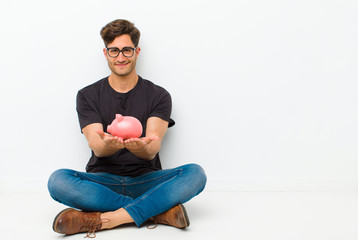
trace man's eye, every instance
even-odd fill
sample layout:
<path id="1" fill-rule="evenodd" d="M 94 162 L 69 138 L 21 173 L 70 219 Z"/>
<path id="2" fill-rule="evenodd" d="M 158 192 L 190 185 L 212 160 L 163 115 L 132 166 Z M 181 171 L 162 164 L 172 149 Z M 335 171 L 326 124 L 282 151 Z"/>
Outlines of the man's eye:
<path id="1" fill-rule="evenodd" d="M 127 54 L 127 53 L 131 53 L 132 51 L 132 49 L 130 48 L 123 48 L 123 50 L 122 51 Z"/>
<path id="2" fill-rule="evenodd" d="M 118 49 L 110 49 L 109 52 L 113 54 L 114 54 L 118 53 Z"/>

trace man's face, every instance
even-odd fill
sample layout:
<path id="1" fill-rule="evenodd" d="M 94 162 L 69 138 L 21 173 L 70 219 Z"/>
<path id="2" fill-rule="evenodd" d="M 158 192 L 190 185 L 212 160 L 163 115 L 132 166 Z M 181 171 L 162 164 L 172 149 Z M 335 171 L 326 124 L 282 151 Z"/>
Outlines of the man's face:
<path id="1" fill-rule="evenodd" d="M 125 57 L 121 51 L 117 57 L 110 57 L 107 52 L 106 48 L 104 48 L 103 51 L 105 55 L 108 62 L 108 65 L 113 74 L 117 75 L 118 76 L 124 76 L 128 75 L 134 71 L 136 64 L 137 57 L 139 53 L 140 49 L 138 47 L 134 52 L 134 53 L 132 57 Z M 112 43 L 108 44 L 107 48 L 111 48 L 115 47 L 121 50 L 125 47 L 130 47 L 134 48 L 134 45 L 129 35 L 127 34 L 116 37 Z"/>

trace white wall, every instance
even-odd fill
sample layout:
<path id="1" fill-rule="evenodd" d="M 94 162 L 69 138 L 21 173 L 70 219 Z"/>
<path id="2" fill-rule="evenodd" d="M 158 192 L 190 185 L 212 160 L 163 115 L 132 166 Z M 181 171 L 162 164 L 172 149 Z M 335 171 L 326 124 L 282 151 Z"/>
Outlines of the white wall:
<path id="1" fill-rule="evenodd" d="M 358 188 L 358 94 L 358 46 L 358 1 L 326 1 L 320 0 L 286 1 L 282 0 L 230 1 L 188 1 L 143 0 L 139 1 L 30 1 L 20 0 L 0 2 L 1 43 L 0 48 L 1 159 L 0 176 L 0 191 L 12 190 L 19 191 L 46 190 L 47 177 L 57 168 L 69 168 L 83 170 L 90 154 L 84 137 L 80 132 L 75 109 L 75 99 L 77 90 L 109 74 L 102 52 L 103 44 L 98 33 L 103 25 L 117 18 L 125 18 L 133 21 L 142 33 L 140 45 L 142 50 L 137 69 L 141 76 L 151 80 L 170 91 L 173 99 L 173 116 L 177 124 L 168 131 L 161 155 L 164 167 L 171 167 L 190 162 L 200 163 L 205 169 L 209 178 L 208 190 L 354 190 Z"/>

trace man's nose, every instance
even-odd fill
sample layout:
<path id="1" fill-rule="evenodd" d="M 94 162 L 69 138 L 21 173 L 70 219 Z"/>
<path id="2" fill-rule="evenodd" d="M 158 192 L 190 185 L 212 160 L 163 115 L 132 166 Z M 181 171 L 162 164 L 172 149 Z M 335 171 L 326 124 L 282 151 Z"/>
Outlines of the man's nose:
<path id="1" fill-rule="evenodd" d="M 117 57 L 117 60 L 121 62 L 125 61 L 126 59 L 127 58 L 123 55 L 123 51 L 122 53 L 121 51 Z"/>

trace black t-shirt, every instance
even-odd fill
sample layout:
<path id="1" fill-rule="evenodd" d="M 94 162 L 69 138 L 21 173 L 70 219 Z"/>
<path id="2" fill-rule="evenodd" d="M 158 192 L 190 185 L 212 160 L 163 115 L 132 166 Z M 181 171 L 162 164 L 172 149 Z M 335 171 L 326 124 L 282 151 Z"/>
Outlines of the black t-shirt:
<path id="1" fill-rule="evenodd" d="M 77 111 L 81 130 L 88 125 L 94 123 L 102 123 L 105 132 L 108 125 L 110 125 L 115 118 L 115 114 L 120 114 L 124 116 L 132 116 L 137 118 L 141 123 L 143 127 L 142 137 L 145 136 L 147 120 L 150 117 L 158 117 L 168 122 L 170 127 L 176 123 L 170 117 L 172 104 L 170 94 L 163 88 L 151 82 L 140 77 L 135 87 L 127 93 L 120 93 L 115 91 L 109 84 L 107 77 L 80 90 L 77 95 Z M 86 167 L 87 172 L 105 172 L 115 174 L 122 176 L 128 176 L 135 177 L 152 171 L 161 170 L 161 165 L 158 153 L 153 160 L 140 159 L 126 149 L 122 149 L 112 155 L 107 157 L 96 157 L 92 150 L 92 155 Z"/>

